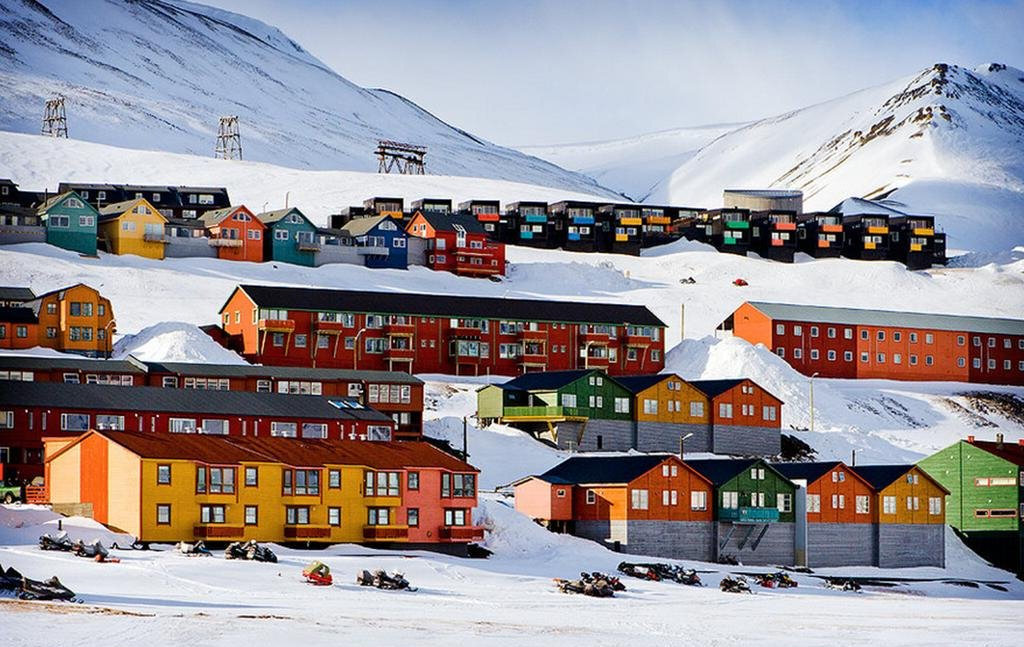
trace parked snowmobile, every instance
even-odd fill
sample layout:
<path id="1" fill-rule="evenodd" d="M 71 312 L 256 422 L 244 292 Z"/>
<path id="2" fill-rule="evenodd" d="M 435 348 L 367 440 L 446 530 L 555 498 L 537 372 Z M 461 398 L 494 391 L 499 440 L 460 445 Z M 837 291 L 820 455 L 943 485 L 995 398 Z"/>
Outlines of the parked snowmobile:
<path id="1" fill-rule="evenodd" d="M 777 572 L 772 574 L 760 574 L 755 576 L 756 583 L 765 588 L 795 588 L 799 584 L 787 574 L 783 572 Z"/>
<path id="2" fill-rule="evenodd" d="M 69 552 L 73 550 L 73 544 L 66 531 L 63 531 L 56 535 L 44 534 L 39 538 L 39 546 L 41 550 L 59 551 L 64 552 Z"/>
<path id="3" fill-rule="evenodd" d="M 630 576 L 653 581 L 669 580 L 688 585 L 702 585 L 699 575 L 692 569 L 687 569 L 682 566 L 662 563 L 638 564 L 623 562 L 618 565 L 618 571 Z"/>
<path id="4" fill-rule="evenodd" d="M 319 561 L 314 561 L 303 570 L 302 573 L 307 582 L 319 586 L 329 586 L 333 584 L 333 578 L 330 572 L 330 567 Z"/>
<path id="5" fill-rule="evenodd" d="M 260 545 L 254 540 L 250 540 L 246 542 L 233 542 L 226 547 L 224 554 L 226 559 L 238 559 L 263 562 L 277 563 L 277 556 L 270 548 Z"/>
<path id="6" fill-rule="evenodd" d="M 730 565 L 739 565 L 739 561 L 734 555 L 726 554 L 722 554 L 717 558 L 717 563 L 721 564 Z"/>
<path id="7" fill-rule="evenodd" d="M 193 543 L 183 542 L 179 542 L 175 545 L 175 549 L 182 554 L 189 556 L 209 556 L 212 554 L 210 550 L 206 548 L 204 542 L 200 540 L 200 541 Z"/>
<path id="8" fill-rule="evenodd" d="M 857 593 L 861 592 L 862 588 L 860 584 L 852 580 L 845 580 L 838 578 L 831 578 L 826 580 L 825 587 L 830 589 Z"/>
<path id="9" fill-rule="evenodd" d="M 13 594 L 23 600 L 48 601 L 75 601 L 75 593 L 63 585 L 55 576 L 45 581 L 38 581 L 29 579 L 13 568 L 8 567 L 5 571 L 0 567 L 0 591 Z"/>
<path id="10" fill-rule="evenodd" d="M 385 590 L 403 590 L 416 591 L 400 571 L 389 574 L 383 570 L 376 570 L 372 572 L 365 570 L 361 570 L 356 577 L 356 582 L 362 586 L 371 586 Z"/>
<path id="11" fill-rule="evenodd" d="M 736 576 L 735 578 L 727 576 L 720 581 L 720 588 L 723 592 L 740 593 L 753 593 L 750 588 L 748 581 L 744 576 Z"/>
<path id="12" fill-rule="evenodd" d="M 579 579 L 569 580 L 557 578 L 554 581 L 562 593 L 575 593 L 595 597 L 613 597 L 616 590 L 621 591 L 625 590 L 625 586 L 618 579 L 599 572 L 588 573 L 582 572 Z"/>
<path id="13" fill-rule="evenodd" d="M 17 593 L 21 589 L 23 577 L 19 572 L 12 568 L 4 569 L 0 565 L 0 593 Z"/>
<path id="14" fill-rule="evenodd" d="M 111 558 L 108 551 L 98 538 L 91 543 L 87 543 L 83 541 L 78 541 L 73 543 L 73 551 L 77 556 L 90 558 L 98 562 L 103 562 L 118 563 L 121 561 L 117 558 Z"/>
<path id="15" fill-rule="evenodd" d="M 629 576 L 641 579 L 655 581 L 660 581 L 662 577 L 654 565 L 644 564 L 635 564 L 626 562 L 622 562 L 618 565 L 617 570 L 622 573 Z"/>

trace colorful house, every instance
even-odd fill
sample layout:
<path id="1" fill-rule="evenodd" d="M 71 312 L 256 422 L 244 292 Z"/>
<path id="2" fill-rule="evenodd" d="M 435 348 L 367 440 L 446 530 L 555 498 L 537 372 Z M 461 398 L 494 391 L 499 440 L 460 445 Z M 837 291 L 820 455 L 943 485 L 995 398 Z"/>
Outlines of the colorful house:
<path id="1" fill-rule="evenodd" d="M 631 407 L 634 423 L 634 442 L 629 446 L 615 449 L 633 448 L 642 451 L 679 451 L 682 447 L 693 452 L 714 452 L 714 428 L 711 422 L 711 408 L 708 396 L 677 375 L 669 373 L 625 376 L 615 379 L 630 392 L 632 398 Z"/>
<path id="2" fill-rule="evenodd" d="M 639 255 L 641 246 L 643 219 L 642 221 L 640 206 L 636 204 L 612 204 L 599 207 L 597 213 L 598 223 L 602 224 L 602 231 L 599 235 L 599 248 L 603 251 L 609 251 L 622 254 Z"/>
<path id="3" fill-rule="evenodd" d="M 747 378 L 689 381 L 690 386 L 705 394 L 708 398 L 710 422 L 712 427 L 711 452 L 745 456 L 776 455 L 781 451 L 781 413 L 782 401 L 759 385 Z"/>
<path id="4" fill-rule="evenodd" d="M 864 260 L 884 260 L 889 258 L 890 240 L 889 215 L 878 213 L 867 214 L 845 215 L 843 219 L 843 256 L 850 258 Z"/>
<path id="5" fill-rule="evenodd" d="M 501 241 L 502 218 L 499 200 L 485 200 L 473 199 L 458 204 L 458 213 L 467 214 L 477 221 L 490 240 L 495 241 Z"/>
<path id="6" fill-rule="evenodd" d="M 87 255 L 94 256 L 97 252 L 97 230 L 100 213 L 74 191 L 68 191 L 48 199 L 38 208 L 37 213 L 46 230 L 46 242 L 52 245 Z"/>
<path id="7" fill-rule="evenodd" d="M 548 248 L 553 248 L 558 246 L 560 242 L 555 228 L 556 220 L 550 216 L 547 202 L 536 202 L 518 201 L 507 205 L 505 212 L 505 219 L 500 228 L 505 234 L 499 238 L 505 241 L 525 246 Z"/>
<path id="8" fill-rule="evenodd" d="M 950 492 L 922 469 L 912 465 L 883 465 L 879 466 L 859 466 L 855 468 L 859 475 L 872 485 L 875 493 L 872 503 L 874 521 L 877 525 L 877 567 L 894 568 L 924 566 L 945 566 L 945 527 L 946 511 L 945 498 Z"/>
<path id="9" fill-rule="evenodd" d="M 756 565 L 795 564 L 796 554 L 794 500 L 797 487 L 780 472 L 763 460 L 708 459 L 687 461 L 686 464 L 714 484 L 714 559 L 727 556 L 736 558 L 743 564 Z"/>
<path id="10" fill-rule="evenodd" d="M 92 287 L 81 283 L 42 294 L 22 306 L 32 310 L 39 322 L 39 333 L 37 345 L 68 353 L 74 353 L 91 357 L 99 357 L 110 354 L 116 329 L 116 323 L 110 301 Z"/>
<path id="11" fill-rule="evenodd" d="M 356 443 L 334 440 L 190 435 L 174 437 L 127 431 L 90 431 L 76 437 L 46 438 L 46 482 L 49 502 L 90 504 L 95 520 L 118 528 L 146 542 L 255 540 L 282 543 L 364 543 L 369 545 L 432 549 L 465 554 L 467 543 L 483 539 L 483 528 L 472 525 L 472 511 L 477 502 L 477 469 L 423 442 L 399 443 Z"/>
<path id="12" fill-rule="evenodd" d="M 553 239 L 554 244 L 560 246 L 567 251 L 594 252 L 600 250 L 601 243 L 607 235 L 607 231 L 601 231 L 601 226 L 598 222 L 597 212 L 599 205 L 593 202 L 571 201 L 561 201 L 548 206 L 548 216 L 551 220 L 554 233 L 548 232 L 548 237 Z"/>
<path id="13" fill-rule="evenodd" d="M 340 230 L 354 240 L 357 253 L 365 259 L 365 266 L 371 268 L 408 269 L 408 257 L 407 238 L 402 217 L 395 217 L 391 211 L 383 215 L 353 218 Z"/>
<path id="14" fill-rule="evenodd" d="M 410 210 L 413 214 L 417 211 L 434 212 L 449 214 L 453 212 L 453 202 L 451 199 L 437 198 L 422 198 L 410 202 Z"/>
<path id="15" fill-rule="evenodd" d="M 218 258 L 237 261 L 264 262 L 264 239 L 267 227 L 244 205 L 208 211 L 199 217 L 206 227 L 210 245 L 218 248 Z"/>
<path id="16" fill-rule="evenodd" d="M 436 271 L 447 271 L 458 275 L 482 277 L 505 274 L 505 256 L 504 243 L 492 241 L 490 234 L 476 216 L 464 213 L 450 214 L 435 212 L 416 212 L 407 225 L 406 232 L 411 237 L 422 238 L 427 241 L 426 263 L 429 268 Z"/>
<path id="17" fill-rule="evenodd" d="M 313 267 L 316 265 L 316 257 L 321 248 L 317 239 L 318 229 L 298 208 L 287 208 L 258 214 L 257 218 L 267 227 L 264 237 L 263 259 Z"/>
<path id="18" fill-rule="evenodd" d="M 814 568 L 839 566 L 874 565 L 878 563 L 874 510 L 872 504 L 875 493 L 870 483 L 841 461 L 801 463 L 774 463 L 773 467 L 799 487 L 795 506 L 796 520 L 796 563 Z"/>
<path id="19" fill-rule="evenodd" d="M 700 220 L 704 226 L 704 232 L 698 239 L 708 242 L 721 252 L 745 255 L 751 248 L 751 223 L 749 210 L 740 208 L 712 209 L 701 213 Z"/>
<path id="20" fill-rule="evenodd" d="M 918 466 L 951 493 L 947 501 L 945 521 L 958 532 L 970 548 L 995 565 L 1024 575 L 1024 455 L 1024 439 L 1014 443 L 1004 441 L 1002 434 L 998 434 L 995 441 L 981 441 L 970 436 L 920 461 Z"/>
<path id="21" fill-rule="evenodd" d="M 38 317 L 31 308 L 20 306 L 0 306 L 0 349 L 9 350 L 21 350 L 35 347 L 40 344 L 39 324 Z"/>
<path id="22" fill-rule="evenodd" d="M 564 532 L 596 541 L 617 552 L 681 559 L 712 561 L 715 555 L 711 503 L 713 488 L 709 480 L 672 455 L 635 455 L 606 457 L 572 457 L 541 475 L 528 477 L 515 483 L 515 506 L 517 511 L 558 532 Z"/>
<path id="23" fill-rule="evenodd" d="M 751 249 L 763 258 L 781 262 L 792 263 L 797 249 L 797 212 L 774 210 L 755 212 L 751 213 Z"/>
<path id="24" fill-rule="evenodd" d="M 405 219 L 404 202 L 404 198 L 386 197 L 375 196 L 364 200 L 363 207 L 363 213 L 368 215 L 389 216 L 397 221 L 401 221 Z"/>
<path id="25" fill-rule="evenodd" d="M 149 258 L 162 260 L 165 256 L 165 247 L 167 240 L 165 229 L 167 221 L 145 198 L 139 198 L 109 205 L 100 209 L 99 227 L 100 237 L 105 243 L 108 252 L 117 255 L 131 254 Z"/>
<path id="26" fill-rule="evenodd" d="M 815 212 L 802 214 L 797 216 L 797 238 L 799 250 L 815 258 L 838 257 L 843 253 L 844 241 L 842 215 L 828 212 Z"/>

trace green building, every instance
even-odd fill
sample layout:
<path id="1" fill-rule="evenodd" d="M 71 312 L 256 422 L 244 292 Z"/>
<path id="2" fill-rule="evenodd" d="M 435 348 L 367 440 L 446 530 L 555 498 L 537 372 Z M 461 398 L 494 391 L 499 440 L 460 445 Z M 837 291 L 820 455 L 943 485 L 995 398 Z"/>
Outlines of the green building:
<path id="1" fill-rule="evenodd" d="M 49 199 L 38 208 L 38 213 L 41 223 L 46 227 L 46 242 L 52 245 L 87 255 L 95 256 L 97 252 L 97 230 L 98 212 L 85 200 L 74 191 L 68 191 Z"/>
<path id="2" fill-rule="evenodd" d="M 920 461 L 918 466 L 950 491 L 946 509 L 946 522 L 956 530 L 971 549 L 994 564 L 1024 576 L 1024 525 L 1020 524 L 1024 512 L 1024 441 L 1005 443 L 1000 433 L 995 442 L 978 440 L 970 436 Z"/>
<path id="3" fill-rule="evenodd" d="M 687 460 L 685 463 L 714 484 L 713 500 L 706 505 L 713 505 L 713 517 L 715 521 L 715 555 L 734 557 L 744 564 L 796 564 L 796 519 L 794 503 L 797 486 L 764 460 L 709 459 L 705 460 Z"/>
<path id="4" fill-rule="evenodd" d="M 264 259 L 313 267 L 316 263 L 316 254 L 321 250 L 317 238 L 317 229 L 298 208 L 287 208 L 258 214 L 257 218 L 268 227 L 264 237 Z"/>

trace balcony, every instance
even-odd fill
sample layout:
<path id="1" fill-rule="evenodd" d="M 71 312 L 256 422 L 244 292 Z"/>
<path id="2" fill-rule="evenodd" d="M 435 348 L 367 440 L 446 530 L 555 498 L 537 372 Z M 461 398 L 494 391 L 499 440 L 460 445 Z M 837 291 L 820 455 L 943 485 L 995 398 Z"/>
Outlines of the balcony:
<path id="1" fill-rule="evenodd" d="M 481 338 L 482 334 L 481 330 L 479 328 L 466 326 L 456 326 L 449 329 L 452 337 L 467 339 L 477 339 Z"/>
<path id="2" fill-rule="evenodd" d="M 411 322 L 407 322 L 405 323 L 389 323 L 384 326 L 384 334 L 387 336 L 413 336 L 415 331 L 415 325 Z"/>
<path id="3" fill-rule="evenodd" d="M 649 337 L 632 334 L 627 334 L 624 338 L 624 345 L 628 347 L 646 347 L 651 345 L 654 341 Z"/>
<path id="4" fill-rule="evenodd" d="M 343 334 L 345 330 L 345 326 L 341 322 L 331 321 L 316 321 L 316 332 L 320 334 L 337 335 Z"/>
<path id="5" fill-rule="evenodd" d="M 490 263 L 484 264 L 473 264 L 468 259 L 463 260 L 461 256 L 456 259 L 455 271 L 457 274 L 474 275 L 483 275 L 500 274 L 503 269 L 499 267 L 490 265 Z"/>
<path id="6" fill-rule="evenodd" d="M 770 523 L 779 521 L 779 510 L 774 508 L 740 507 L 738 508 L 723 508 L 719 510 L 719 519 L 723 521 L 731 521 L 735 523 Z"/>
<path id="7" fill-rule="evenodd" d="M 618 223 L 623 226 L 640 226 L 642 223 L 642 219 L 639 217 L 623 217 L 619 219 Z"/>
<path id="8" fill-rule="evenodd" d="M 310 252 L 318 252 L 322 250 L 320 244 L 314 241 L 310 241 L 300 240 L 295 243 L 297 251 Z"/>
<path id="9" fill-rule="evenodd" d="M 772 224 L 775 231 L 795 231 L 797 226 L 795 222 L 777 222 Z"/>
<path id="10" fill-rule="evenodd" d="M 589 330 L 588 331 L 579 333 L 579 335 L 581 342 L 587 342 L 604 345 L 608 344 L 611 338 L 610 334 L 607 332 L 600 332 Z"/>
<path id="11" fill-rule="evenodd" d="M 389 256 L 389 248 L 385 246 L 371 245 L 363 245 L 361 246 L 356 246 L 356 251 L 358 255 L 365 256 Z"/>
<path id="12" fill-rule="evenodd" d="M 288 540 L 302 540 L 329 539 L 331 534 L 331 527 L 324 525 L 286 525 L 284 527 L 284 537 Z"/>
<path id="13" fill-rule="evenodd" d="M 194 526 L 194 539 L 216 540 L 239 539 L 244 536 L 244 528 L 236 526 L 229 526 L 221 524 L 198 524 Z"/>
<path id="14" fill-rule="evenodd" d="M 498 222 L 500 219 L 500 213 L 476 213 L 476 219 L 480 222 Z"/>
<path id="15" fill-rule="evenodd" d="M 914 228 L 912 231 L 914 236 L 934 236 L 934 228 Z"/>
<path id="16" fill-rule="evenodd" d="M 385 351 L 384 357 L 386 360 L 395 361 L 411 361 L 415 359 L 416 350 L 412 348 L 391 348 Z"/>
<path id="17" fill-rule="evenodd" d="M 407 541 L 409 532 L 408 526 L 404 525 L 390 525 L 386 526 L 378 525 L 368 525 L 363 527 L 363 537 L 365 541 Z"/>
<path id="18" fill-rule="evenodd" d="M 482 541 L 484 537 L 484 528 L 480 526 L 447 526 L 440 528 L 438 537 L 441 541 L 460 542 Z"/>
<path id="19" fill-rule="evenodd" d="M 750 229 L 750 221 L 725 221 L 724 224 L 725 228 L 730 229 Z"/>
<path id="20" fill-rule="evenodd" d="M 548 358 L 546 354 L 534 353 L 520 355 L 519 364 L 523 366 L 540 367 L 546 367 Z"/>
<path id="21" fill-rule="evenodd" d="M 523 220 L 528 223 L 546 223 L 548 218 L 546 214 L 532 214 L 524 216 Z"/>
<path id="22" fill-rule="evenodd" d="M 870 226 L 866 228 L 868 234 L 889 234 L 889 226 Z"/>
<path id="23" fill-rule="evenodd" d="M 260 319 L 258 323 L 259 330 L 275 332 L 294 332 L 296 325 L 295 321 L 291 319 Z"/>
<path id="24" fill-rule="evenodd" d="M 649 225 L 670 225 L 672 221 L 670 217 L 666 216 L 648 216 L 645 222 Z"/>
<path id="25" fill-rule="evenodd" d="M 503 417 L 510 418 L 561 418 L 566 416 L 566 409 L 560 406 L 519 406 L 517 407 L 505 407 L 503 411 Z"/>
<path id="26" fill-rule="evenodd" d="M 212 237 L 208 239 L 208 244 L 213 247 L 237 248 L 242 247 L 244 241 L 240 239 L 222 238 L 216 238 Z"/>
<path id="27" fill-rule="evenodd" d="M 584 368 L 607 368 L 611 362 L 608 356 L 584 356 Z"/>
<path id="28" fill-rule="evenodd" d="M 143 238 L 144 242 L 169 243 L 168 237 L 165 233 L 144 233 Z"/>
<path id="29" fill-rule="evenodd" d="M 546 341 L 548 337 L 548 334 L 546 330 L 533 330 L 523 329 L 516 333 L 520 340 L 526 341 L 531 340 L 542 341 Z"/>
<path id="30" fill-rule="evenodd" d="M 840 224 L 824 224 L 820 226 L 821 231 L 827 233 L 841 233 L 843 230 L 843 226 Z"/>

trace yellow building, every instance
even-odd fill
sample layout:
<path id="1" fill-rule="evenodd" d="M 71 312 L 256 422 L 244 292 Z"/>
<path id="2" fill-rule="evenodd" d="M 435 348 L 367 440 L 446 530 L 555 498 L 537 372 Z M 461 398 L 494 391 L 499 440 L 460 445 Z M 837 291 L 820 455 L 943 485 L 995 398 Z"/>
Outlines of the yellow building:
<path id="1" fill-rule="evenodd" d="M 464 543 L 482 538 L 482 530 L 471 525 L 471 510 L 476 504 L 476 469 L 424 442 L 381 442 L 190 434 L 153 434 L 119 431 L 91 431 L 76 438 L 44 438 L 48 499 L 52 504 L 91 503 L 94 519 L 147 542 L 255 540 L 273 542 L 372 543 Z"/>
<path id="2" fill-rule="evenodd" d="M 614 378 L 633 394 L 634 419 L 638 422 L 661 422 L 677 424 L 693 424 L 708 425 L 710 421 L 710 400 L 708 396 L 675 374 L 634 375 Z"/>
<path id="3" fill-rule="evenodd" d="M 131 254 L 156 259 L 163 259 L 167 237 L 165 232 L 166 218 L 144 198 L 135 199 L 109 205 L 100 209 L 99 232 L 100 238 L 106 243 L 107 251 L 114 254 Z"/>

